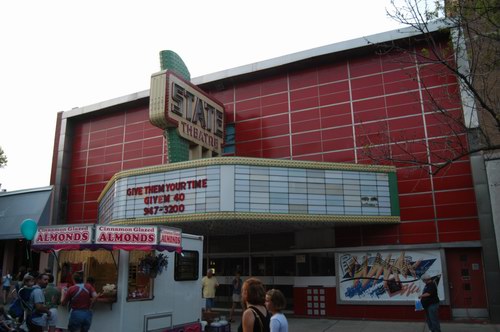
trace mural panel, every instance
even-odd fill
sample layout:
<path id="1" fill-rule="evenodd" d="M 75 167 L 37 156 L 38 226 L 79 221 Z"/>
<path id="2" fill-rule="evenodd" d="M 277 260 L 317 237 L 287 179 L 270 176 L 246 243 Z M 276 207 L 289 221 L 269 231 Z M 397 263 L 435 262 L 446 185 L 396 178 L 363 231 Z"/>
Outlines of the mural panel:
<path id="1" fill-rule="evenodd" d="M 439 299 L 445 300 L 443 276 L 443 264 L 440 250 L 430 250 L 408 251 L 403 250 L 399 251 L 337 252 L 338 285 L 337 289 L 339 302 L 344 303 L 369 302 L 394 302 L 413 301 L 421 294 L 424 284 L 420 279 L 424 273 L 430 274 L 438 287 Z"/>

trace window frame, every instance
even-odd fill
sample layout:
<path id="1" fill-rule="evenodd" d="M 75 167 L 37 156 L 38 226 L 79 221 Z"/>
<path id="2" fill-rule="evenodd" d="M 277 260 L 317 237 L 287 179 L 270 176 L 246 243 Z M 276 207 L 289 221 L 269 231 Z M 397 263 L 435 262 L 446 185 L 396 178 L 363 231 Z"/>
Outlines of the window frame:
<path id="1" fill-rule="evenodd" d="M 200 252 L 196 250 L 183 250 L 181 254 L 175 252 L 174 265 L 174 281 L 189 281 L 198 280 L 200 276 L 200 268 L 199 264 L 200 256 Z M 189 264 L 193 265 L 194 270 L 190 277 L 182 277 L 181 275 L 180 268 L 183 266 L 188 266 Z M 194 257 L 191 258 L 186 256 L 193 253 Z"/>

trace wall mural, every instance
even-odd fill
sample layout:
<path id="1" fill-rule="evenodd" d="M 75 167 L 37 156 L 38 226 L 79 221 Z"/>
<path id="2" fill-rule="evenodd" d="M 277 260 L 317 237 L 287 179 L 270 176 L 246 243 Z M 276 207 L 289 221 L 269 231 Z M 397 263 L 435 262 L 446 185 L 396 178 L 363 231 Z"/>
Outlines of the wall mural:
<path id="1" fill-rule="evenodd" d="M 337 254 L 338 281 L 337 288 L 339 300 L 343 302 L 380 301 L 413 301 L 422 291 L 424 284 L 419 278 L 425 273 L 429 274 L 437 284 L 439 297 L 441 300 L 445 300 L 442 272 L 441 252 L 437 250 L 429 250 L 415 251 L 381 251 L 359 252 L 346 252 Z"/>

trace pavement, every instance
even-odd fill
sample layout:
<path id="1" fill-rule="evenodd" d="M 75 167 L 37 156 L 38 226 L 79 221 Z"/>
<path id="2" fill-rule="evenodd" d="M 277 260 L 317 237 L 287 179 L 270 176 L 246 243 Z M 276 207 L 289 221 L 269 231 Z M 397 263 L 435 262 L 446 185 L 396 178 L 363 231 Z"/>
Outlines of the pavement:
<path id="1" fill-rule="evenodd" d="M 289 332 L 338 332 L 385 332 L 389 331 L 400 332 L 425 332 L 429 331 L 424 322 L 380 321 L 356 320 L 313 319 L 309 318 L 292 318 L 288 319 L 289 325 Z M 489 324 L 459 323 L 457 322 L 441 322 L 441 332 L 487 332 L 500 332 L 500 324 L 495 325 Z"/>
<path id="2" fill-rule="evenodd" d="M 333 319 L 310 318 L 296 317 L 290 314 L 286 314 L 289 326 L 288 332 L 389 332 L 429 332 L 425 322 L 405 321 L 389 321 L 355 320 Z M 492 324 L 485 321 L 481 322 L 446 321 L 441 323 L 441 332 L 500 332 L 500 324 Z M 231 325 L 231 332 L 237 332 L 241 317 L 241 311 L 235 313 L 234 321 Z M 228 312 L 220 309 L 219 314 L 228 317 Z"/>
<path id="3" fill-rule="evenodd" d="M 382 321 L 360 320 L 347 320 L 329 319 L 307 318 L 292 317 L 288 316 L 289 332 L 389 332 L 428 332 L 429 330 L 424 322 L 404 321 Z M 445 321 L 447 322 L 441 322 L 441 332 L 500 332 L 500 324 L 479 323 L 475 322 Z M 236 332 L 240 322 L 240 317 L 235 317 L 235 322 L 231 324 L 231 332 Z"/>

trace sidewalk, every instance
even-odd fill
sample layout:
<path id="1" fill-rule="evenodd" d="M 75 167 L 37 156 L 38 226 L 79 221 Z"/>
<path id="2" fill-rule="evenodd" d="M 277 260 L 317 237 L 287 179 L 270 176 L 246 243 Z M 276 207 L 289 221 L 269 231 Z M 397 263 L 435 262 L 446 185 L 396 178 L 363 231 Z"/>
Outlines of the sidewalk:
<path id="1" fill-rule="evenodd" d="M 384 332 L 388 331 L 407 332 L 425 332 L 429 331 L 424 322 L 395 322 L 391 321 L 341 320 L 318 319 L 298 318 L 289 318 L 289 332 L 304 332 L 308 331 L 313 332 L 331 332 L 335 331 L 350 332 Z M 489 324 L 480 324 L 464 323 L 446 322 L 441 324 L 441 328 L 442 332 L 487 332 L 500 332 L 500 324 L 495 325 Z"/>
<path id="2" fill-rule="evenodd" d="M 429 330 L 424 322 L 390 321 L 349 320 L 322 319 L 308 318 L 302 318 L 288 317 L 289 328 L 289 332 L 385 332 L 389 331 L 400 332 L 428 332 Z M 500 332 L 500 324 L 463 323 L 461 322 L 441 322 L 441 328 L 442 332 Z M 240 317 L 236 317 L 235 322 L 231 324 L 231 332 L 236 332 L 240 322 Z"/>

